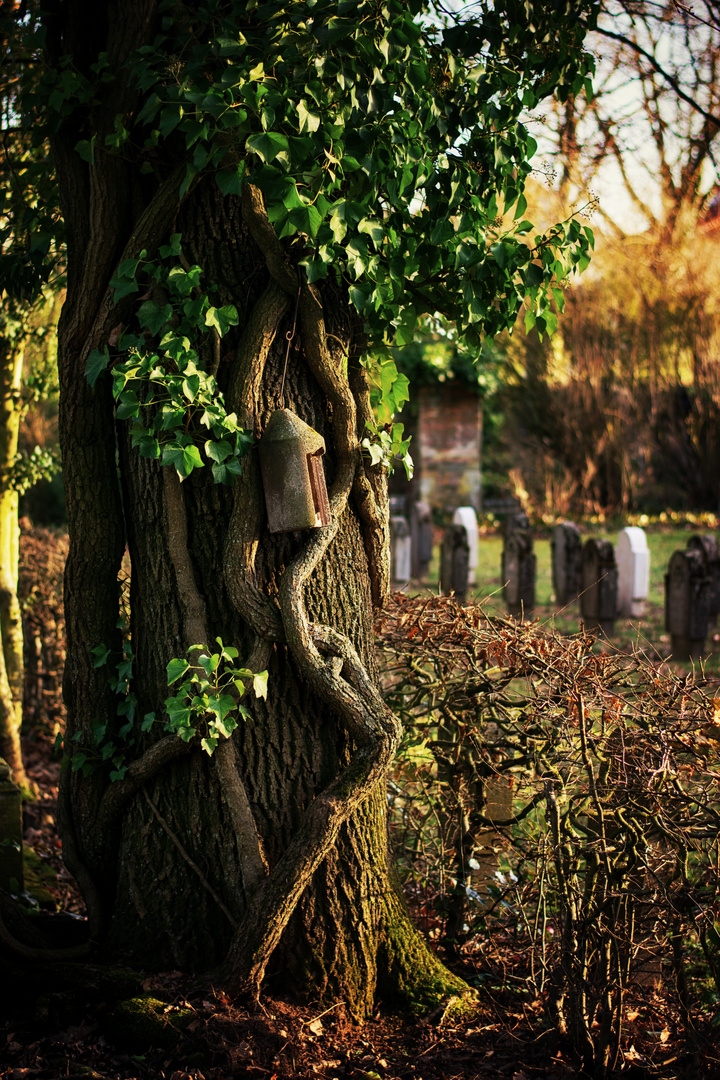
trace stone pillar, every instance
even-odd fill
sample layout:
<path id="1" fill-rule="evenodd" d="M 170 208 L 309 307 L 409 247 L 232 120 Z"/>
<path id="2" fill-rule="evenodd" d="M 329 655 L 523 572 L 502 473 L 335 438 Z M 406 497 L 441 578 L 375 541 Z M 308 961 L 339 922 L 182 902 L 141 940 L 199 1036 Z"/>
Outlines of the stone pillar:
<path id="1" fill-rule="evenodd" d="M 412 576 L 417 580 L 421 580 L 427 576 L 433 553 L 433 525 L 431 508 L 428 504 L 420 502 L 414 502 L 410 510 L 410 522 L 412 557 Z"/>
<path id="2" fill-rule="evenodd" d="M 528 518 L 523 512 L 508 517 L 505 524 L 505 530 L 501 572 L 504 585 L 504 595 L 509 613 L 515 617 L 531 617 L 534 606 L 536 571 L 536 558 L 533 548 L 533 538 Z"/>
<path id="3" fill-rule="evenodd" d="M 12 781 L 10 768 L 4 759 L 0 758 L 0 888 L 10 891 L 23 891 L 22 820 L 22 798 L 20 790 Z"/>
<path id="4" fill-rule="evenodd" d="M 618 571 L 615 561 L 613 546 L 609 541 L 589 539 L 583 547 L 582 573 L 580 601 L 581 613 L 587 630 L 600 630 L 607 636 L 612 635 L 617 609 Z"/>
<path id="5" fill-rule="evenodd" d="M 708 615 L 710 624 L 715 625 L 717 621 L 717 617 L 720 612 L 720 554 L 716 538 L 710 534 L 690 536 L 686 549 L 699 551 L 704 561 L 705 571 L 709 581 Z"/>
<path id="6" fill-rule="evenodd" d="M 638 527 L 627 527 L 621 531 L 615 549 L 615 555 L 618 571 L 618 583 L 617 612 L 619 616 L 637 618 L 642 617 L 649 589 L 650 555 L 644 531 Z"/>
<path id="7" fill-rule="evenodd" d="M 582 558 L 582 543 L 577 526 L 570 522 L 563 522 L 555 527 L 551 541 L 553 584 L 557 606 L 564 607 L 577 599 L 580 589 Z"/>
<path id="8" fill-rule="evenodd" d="M 401 516 L 391 516 L 390 521 L 391 545 L 391 583 L 397 587 L 402 587 L 408 584 L 411 577 L 411 540 L 410 527 L 406 518 Z"/>
<path id="9" fill-rule="evenodd" d="M 457 599 L 464 603 L 467 591 L 468 579 L 469 553 L 466 529 L 461 525 L 452 524 L 444 527 L 441 557 L 440 592 L 445 595 L 454 593 Z"/>
<path id="10" fill-rule="evenodd" d="M 468 585 L 475 585 L 479 553 L 477 516 L 474 508 L 470 506 L 465 506 L 457 509 L 454 514 L 453 519 L 454 524 L 462 525 L 465 529 L 467 534 L 469 556 L 468 573 Z"/>
<path id="11" fill-rule="evenodd" d="M 676 551 L 671 557 L 665 577 L 665 603 L 666 629 L 670 633 L 673 660 L 684 661 L 700 659 L 703 654 L 708 628 L 710 600 L 710 580 L 707 575 L 704 558 L 698 549 Z"/>

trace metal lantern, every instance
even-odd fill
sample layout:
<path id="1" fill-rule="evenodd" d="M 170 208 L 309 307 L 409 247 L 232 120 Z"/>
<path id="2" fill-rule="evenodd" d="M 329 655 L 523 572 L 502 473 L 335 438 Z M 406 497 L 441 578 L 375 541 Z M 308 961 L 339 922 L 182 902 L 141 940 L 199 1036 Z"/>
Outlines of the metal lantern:
<path id="1" fill-rule="evenodd" d="M 277 533 L 321 527 L 328 524 L 331 519 L 322 460 L 325 449 L 324 438 L 290 410 L 282 408 L 272 413 L 259 444 L 259 458 L 270 532 Z"/>

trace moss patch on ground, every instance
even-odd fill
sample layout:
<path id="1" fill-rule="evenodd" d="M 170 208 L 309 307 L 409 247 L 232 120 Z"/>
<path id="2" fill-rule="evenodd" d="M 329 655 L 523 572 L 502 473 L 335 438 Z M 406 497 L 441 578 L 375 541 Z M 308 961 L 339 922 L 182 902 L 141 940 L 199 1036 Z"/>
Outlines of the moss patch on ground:
<path id="1" fill-rule="evenodd" d="M 168 1049 L 173 1047 L 178 1041 L 194 1014 L 192 1009 L 177 1009 L 160 1000 L 149 995 L 143 995 L 120 1001 L 106 1016 L 104 1025 L 107 1036 L 114 1042 L 133 1051 L 139 1051 L 153 1047 Z"/>

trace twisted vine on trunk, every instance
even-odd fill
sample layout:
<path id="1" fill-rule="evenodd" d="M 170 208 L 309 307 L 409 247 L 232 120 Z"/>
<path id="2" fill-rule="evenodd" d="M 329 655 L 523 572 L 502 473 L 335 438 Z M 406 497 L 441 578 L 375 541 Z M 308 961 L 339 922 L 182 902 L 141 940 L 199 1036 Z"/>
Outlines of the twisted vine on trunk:
<path id="1" fill-rule="evenodd" d="M 333 846 L 340 828 L 371 790 L 395 754 L 400 734 L 399 724 L 384 704 L 348 638 L 334 630 L 309 623 L 303 588 L 335 537 L 360 465 L 355 400 L 342 366 L 347 347 L 336 338 L 334 347 L 329 343 L 320 297 L 310 285 L 300 287 L 299 309 L 305 353 L 311 370 L 329 402 L 332 412 L 337 471 L 329 496 L 332 522 L 314 533 L 282 575 L 279 588 L 280 610 L 256 587 L 254 562 L 261 522 L 261 509 L 250 493 L 257 488 L 256 465 L 235 483 L 235 500 L 225 551 L 225 574 L 229 592 L 238 611 L 249 623 L 260 641 L 271 639 L 287 642 L 303 676 L 336 713 L 357 746 L 348 764 L 312 802 L 291 842 L 261 888 L 236 930 L 220 976 L 233 992 L 258 994 L 266 965 L 315 869 Z M 296 280 L 283 255 L 257 189 L 247 185 L 242 208 L 251 233 L 262 248 L 272 281 L 251 315 L 236 355 L 228 395 L 228 405 L 237 410 L 245 426 L 257 428 L 256 410 L 264 365 Z"/>

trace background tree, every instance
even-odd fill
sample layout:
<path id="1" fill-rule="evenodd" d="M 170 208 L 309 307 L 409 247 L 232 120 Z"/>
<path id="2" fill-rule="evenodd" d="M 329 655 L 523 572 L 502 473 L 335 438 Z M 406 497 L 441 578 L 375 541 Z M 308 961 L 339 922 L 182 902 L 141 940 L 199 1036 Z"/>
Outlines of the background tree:
<path id="1" fill-rule="evenodd" d="M 223 983 L 233 991 L 257 990 L 268 963 L 305 992 L 335 995 L 357 1016 L 367 1015 L 378 993 L 421 1005 L 463 989 L 416 936 L 396 888 L 387 849 L 383 777 L 400 733 L 375 689 L 371 620 L 387 586 L 387 519 L 383 449 L 388 443 L 372 416 L 364 350 L 370 341 L 411 340 L 419 316 L 437 311 L 452 319 L 470 344 L 511 324 L 526 295 L 542 325 L 551 288 L 588 259 L 592 233 L 572 218 L 541 234 L 525 220 L 523 188 L 534 146 L 519 114 L 548 94 L 576 92 L 592 70 L 575 4 L 483 6 L 472 23 L 422 27 L 420 3 L 107 3 L 99 8 L 71 0 L 44 15 L 43 74 L 23 106 L 37 138 L 50 136 L 67 236 L 68 284 L 59 333 L 60 426 L 71 542 L 66 573 L 68 751 L 71 762 L 61 793 L 63 850 L 88 902 L 91 935 L 107 955 L 159 966 L 204 968 L 221 962 Z M 331 524 L 310 533 L 268 534 L 254 450 L 240 459 L 279 404 L 291 408 L 325 437 Z M 391 412 L 397 379 L 387 366 L 380 395 Z M 247 720 L 240 699 L 251 680 L 259 695 Z M 120 570 L 126 544 L 131 564 L 129 595 L 123 592 Z M 376 449 L 361 458 L 361 439 Z"/>
<path id="2" fill-rule="evenodd" d="M 568 514 L 612 509 L 717 508 L 719 390 L 717 378 L 718 322 L 717 287 L 718 247 L 713 215 L 717 210 L 717 174 L 715 160 L 720 119 L 720 27 L 711 5 L 605 4 L 590 40 L 599 61 L 593 99 L 581 96 L 549 107 L 541 145 L 550 147 L 556 182 L 544 198 L 546 215 L 556 215 L 591 197 L 591 188 L 607 188 L 597 207 L 601 220 L 593 276 L 565 292 L 567 315 L 554 342 L 522 337 L 507 346 L 510 391 L 504 405 L 514 419 L 505 432 L 523 488 L 539 510 Z"/>
<path id="3" fill-rule="evenodd" d="M 18 103 L 27 27 L 19 28 L 12 13 L 3 8 L 0 23 L 3 62 L 0 77 L 0 134 L 3 142 L 0 163 L 0 270 L 6 290 L 0 317 L 0 637 L 0 755 L 8 761 L 16 783 L 29 795 L 31 788 L 23 766 L 20 739 L 24 687 L 22 622 L 18 593 L 18 556 L 19 548 L 18 503 L 20 493 L 54 468 L 52 456 L 41 450 L 30 455 L 18 453 L 21 420 L 32 398 L 42 394 L 42 379 L 30 381 L 31 354 L 49 343 L 58 312 L 53 319 L 54 297 L 60 296 L 58 280 L 48 290 L 47 283 L 54 268 L 54 256 L 60 237 L 56 221 L 48 224 L 43 200 L 53 180 L 48 174 L 47 145 L 33 148 L 28 134 L 21 129 Z"/>

